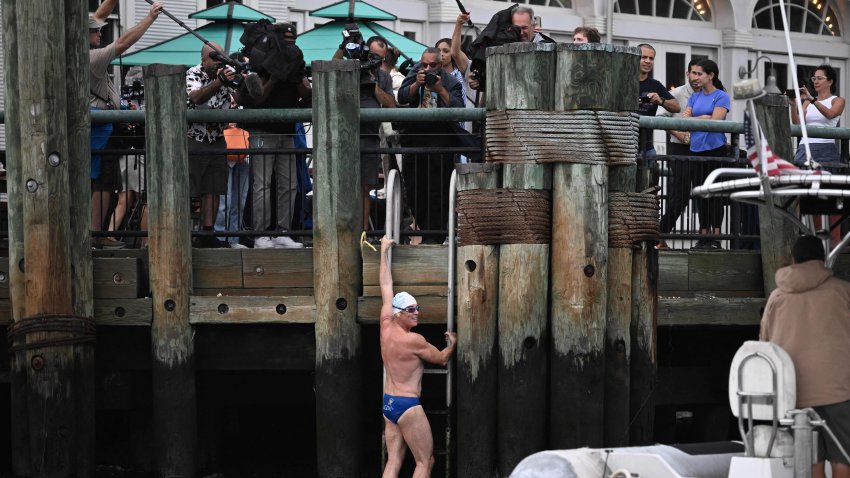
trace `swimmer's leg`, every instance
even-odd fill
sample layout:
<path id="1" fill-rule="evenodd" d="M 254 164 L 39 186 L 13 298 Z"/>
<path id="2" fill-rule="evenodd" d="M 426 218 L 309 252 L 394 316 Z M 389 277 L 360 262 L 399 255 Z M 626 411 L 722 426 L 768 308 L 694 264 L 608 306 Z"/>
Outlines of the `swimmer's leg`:
<path id="1" fill-rule="evenodd" d="M 417 405 L 405 411 L 398 421 L 398 426 L 404 439 L 414 456 L 416 463 L 416 467 L 412 478 L 425 478 L 430 477 L 434 463 L 433 450 L 433 438 L 429 422 L 422 406 Z"/>

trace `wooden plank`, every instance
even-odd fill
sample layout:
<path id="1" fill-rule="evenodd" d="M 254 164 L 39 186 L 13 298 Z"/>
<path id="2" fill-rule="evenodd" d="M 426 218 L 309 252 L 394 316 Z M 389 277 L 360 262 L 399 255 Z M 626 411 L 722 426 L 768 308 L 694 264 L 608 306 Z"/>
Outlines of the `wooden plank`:
<path id="1" fill-rule="evenodd" d="M 102 325 L 117 326 L 150 326 L 152 323 L 152 298 L 136 298 L 134 299 L 106 299 L 96 300 L 94 306 L 94 318 L 98 326 Z"/>
<path id="2" fill-rule="evenodd" d="M 689 256 L 688 251 L 675 251 L 661 250 L 658 255 L 659 259 L 659 267 L 658 288 L 660 293 L 672 290 L 688 290 L 689 262 Z"/>
<path id="3" fill-rule="evenodd" d="M 94 261 L 93 274 L 93 291 L 95 299 L 128 298 L 134 298 L 139 297 L 140 277 L 139 260 L 134 258 L 99 258 Z"/>
<path id="4" fill-rule="evenodd" d="M 446 297 L 448 293 L 448 286 L 447 285 L 408 285 L 403 287 L 399 287 L 399 291 L 403 290 L 409 293 L 415 297 L 426 296 L 435 296 Z M 364 286 L 362 295 L 365 297 L 381 297 L 380 286 L 376 285 L 372 286 Z"/>
<path id="5" fill-rule="evenodd" d="M 688 290 L 757 290 L 762 289 L 761 257 L 758 252 L 733 251 L 725 252 L 700 252 L 692 249 L 689 253 L 689 275 Z"/>
<path id="6" fill-rule="evenodd" d="M 246 288 L 232 289 L 195 289 L 192 295 L 199 296 L 264 296 L 268 297 L 277 296 L 293 297 L 291 296 L 309 297 L 313 297 L 313 287 L 287 287 L 283 288 L 268 288 L 250 289 Z"/>
<path id="7" fill-rule="evenodd" d="M 249 288 L 298 287 L 313 287 L 313 249 L 303 248 L 305 249 L 251 249 L 242 251 L 242 264 L 243 286 Z"/>
<path id="8" fill-rule="evenodd" d="M 419 319 L 419 324 L 447 324 L 447 297 L 425 296 L 415 296 L 421 308 Z M 379 324 L 378 318 L 380 313 L 382 302 L 380 297 L 360 297 L 358 300 L 358 322 L 362 324 Z"/>
<path id="9" fill-rule="evenodd" d="M 440 245 L 423 245 L 415 246 L 395 245 L 393 249 L 392 271 L 394 287 L 399 290 L 407 290 L 409 285 L 443 285 L 447 284 L 448 268 L 448 247 Z M 379 252 L 372 251 L 371 248 L 363 248 L 362 254 L 363 262 L 363 286 L 378 286 Z"/>
<path id="10" fill-rule="evenodd" d="M 190 324 L 240 324 L 263 323 L 315 323 L 316 313 L 315 302 L 312 297 L 250 297 L 228 296 L 214 297 L 192 296 L 190 303 Z"/>
<path id="11" fill-rule="evenodd" d="M 767 300 L 763 298 L 735 298 L 702 297 L 698 298 L 659 298 L 658 326 L 722 325 L 759 325 L 761 312 Z"/>
<path id="12" fill-rule="evenodd" d="M 192 249 L 193 286 L 195 291 L 206 288 L 224 289 L 229 288 L 243 288 L 242 250 L 236 249 Z"/>

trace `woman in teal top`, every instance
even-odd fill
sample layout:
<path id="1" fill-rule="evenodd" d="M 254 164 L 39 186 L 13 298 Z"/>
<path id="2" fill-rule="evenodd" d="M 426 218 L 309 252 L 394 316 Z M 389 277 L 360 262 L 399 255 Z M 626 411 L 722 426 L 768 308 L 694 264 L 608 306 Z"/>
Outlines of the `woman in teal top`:
<path id="1" fill-rule="evenodd" d="M 691 95 L 682 117 L 701 119 L 725 120 L 731 106 L 731 101 L 719 78 L 719 69 L 714 61 L 705 59 L 692 66 L 692 76 L 701 89 Z M 696 156 L 719 157 L 727 157 L 729 153 L 725 133 L 694 131 L 685 137 L 690 146 L 690 151 Z M 719 198 L 699 199 L 699 212 L 700 234 L 719 234 L 724 214 L 722 200 Z M 695 185 L 702 184 L 712 170 L 723 165 L 718 161 L 700 161 L 698 165 L 694 164 L 692 177 Z M 702 239 L 693 247 L 704 249 L 720 249 L 721 245 L 719 240 Z"/>

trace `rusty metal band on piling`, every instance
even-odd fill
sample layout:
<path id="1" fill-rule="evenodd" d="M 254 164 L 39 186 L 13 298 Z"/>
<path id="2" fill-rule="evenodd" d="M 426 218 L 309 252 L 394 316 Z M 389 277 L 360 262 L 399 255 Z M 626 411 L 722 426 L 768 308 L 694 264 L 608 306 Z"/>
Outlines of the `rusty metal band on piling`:
<path id="1" fill-rule="evenodd" d="M 583 110 L 571 111 L 534 111 L 511 110 L 487 112 L 486 139 L 485 137 L 487 160 L 494 162 L 519 162 L 601 164 L 610 166 L 635 164 L 639 126 L 638 114 L 633 113 Z"/>
<path id="2" fill-rule="evenodd" d="M 8 353 L 47 347 L 54 347 L 96 342 L 96 328 L 95 321 L 91 318 L 72 315 L 54 314 L 42 314 L 24 318 L 9 325 L 7 329 Z M 54 336 L 33 341 L 16 344 L 18 338 L 22 338 L 32 333 L 51 333 L 66 334 L 62 336 Z"/>
<path id="3" fill-rule="evenodd" d="M 660 223 L 659 216 L 660 206 L 659 199 L 656 193 L 659 188 L 653 187 L 641 192 L 610 192 L 608 214 L 609 248 L 632 248 L 639 247 L 638 243 L 642 241 L 658 242 L 660 233 Z"/>
<path id="4" fill-rule="evenodd" d="M 457 206 L 459 245 L 536 244 L 548 244 L 551 239 L 551 192 L 547 190 L 497 188 L 463 191 L 457 193 Z"/>

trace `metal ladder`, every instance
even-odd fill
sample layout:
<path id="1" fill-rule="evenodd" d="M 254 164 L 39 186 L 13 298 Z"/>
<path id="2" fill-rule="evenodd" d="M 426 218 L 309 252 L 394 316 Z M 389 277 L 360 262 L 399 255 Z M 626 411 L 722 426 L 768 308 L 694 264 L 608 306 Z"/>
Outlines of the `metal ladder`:
<path id="1" fill-rule="evenodd" d="M 443 455 L 445 462 L 445 477 L 449 478 L 452 474 L 452 464 L 451 455 L 452 443 L 451 439 L 452 431 L 451 424 L 453 417 L 452 385 L 454 365 L 453 357 L 445 368 L 425 368 L 423 379 L 430 376 L 443 376 L 445 380 L 445 408 L 424 409 L 432 427 L 432 435 L 434 430 L 432 417 L 442 417 L 445 424 L 445 446 L 439 449 L 435 448 L 434 452 L 435 458 Z M 455 293 L 456 227 L 455 209 L 456 193 L 456 172 L 452 172 L 449 191 L 448 246 L 447 315 L 447 331 L 453 332 L 455 327 L 454 305 Z M 387 236 L 398 244 L 400 243 L 401 205 L 401 186 L 399 170 L 391 170 L 386 181 L 386 219 L 385 228 Z M 381 444 L 381 468 L 386 466 L 386 444 L 385 437 L 382 431 Z M 388 265 L 392 267 L 392 249 L 388 255 Z M 386 379 L 386 373 L 384 368 L 384 382 Z"/>

